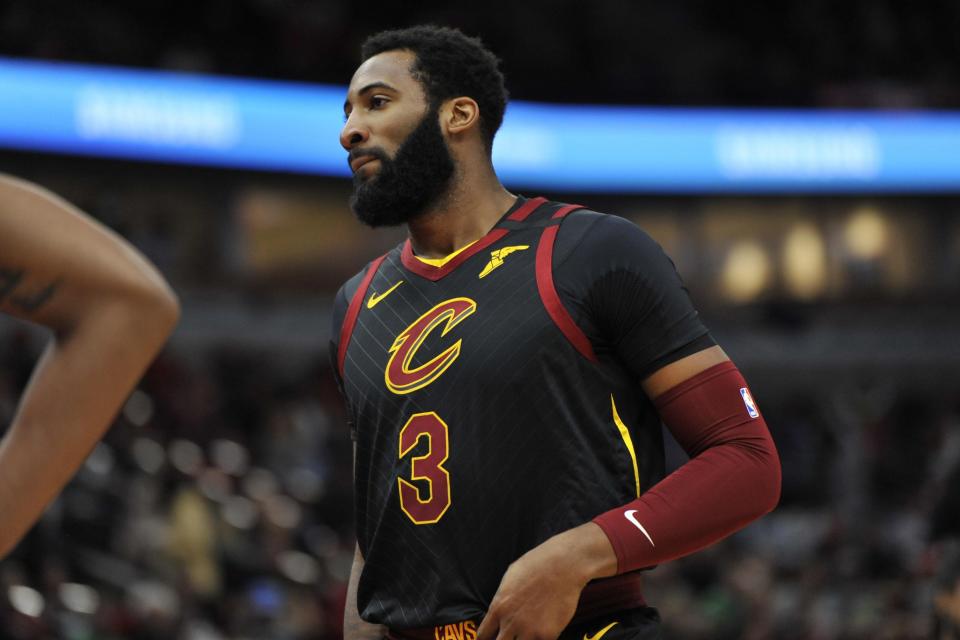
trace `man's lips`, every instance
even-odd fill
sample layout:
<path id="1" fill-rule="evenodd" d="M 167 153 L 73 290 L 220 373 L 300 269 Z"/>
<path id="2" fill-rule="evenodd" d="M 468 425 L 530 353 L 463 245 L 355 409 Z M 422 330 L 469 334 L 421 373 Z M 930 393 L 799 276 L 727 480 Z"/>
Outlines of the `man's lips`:
<path id="1" fill-rule="evenodd" d="M 368 163 L 377 159 L 375 156 L 371 155 L 358 156 L 358 157 L 351 161 L 350 165 L 353 172 L 355 173 L 363 166 Z"/>

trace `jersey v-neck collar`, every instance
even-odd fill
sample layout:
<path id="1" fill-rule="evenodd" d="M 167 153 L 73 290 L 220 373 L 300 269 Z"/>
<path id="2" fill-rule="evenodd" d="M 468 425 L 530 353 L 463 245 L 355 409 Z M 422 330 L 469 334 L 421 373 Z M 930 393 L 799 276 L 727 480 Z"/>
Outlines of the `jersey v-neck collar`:
<path id="1" fill-rule="evenodd" d="M 415 255 L 415 258 L 419 261 L 428 265 L 436 267 L 441 267 L 456 258 L 459 254 L 468 250 L 477 241 L 475 240 L 446 256 L 441 258 L 425 258 L 421 256 Z"/>
<path id="2" fill-rule="evenodd" d="M 525 200 L 519 196 L 517 201 L 488 233 L 443 265 L 438 267 L 430 265 L 419 260 L 413 252 L 409 238 L 405 241 L 401 251 L 401 262 L 407 270 L 430 281 L 437 281 L 452 272 L 471 257 L 502 238 L 510 231 L 499 226 L 501 222 L 508 220 L 517 222 L 525 219 L 535 210 L 547 201 L 545 197 L 538 197 Z"/>

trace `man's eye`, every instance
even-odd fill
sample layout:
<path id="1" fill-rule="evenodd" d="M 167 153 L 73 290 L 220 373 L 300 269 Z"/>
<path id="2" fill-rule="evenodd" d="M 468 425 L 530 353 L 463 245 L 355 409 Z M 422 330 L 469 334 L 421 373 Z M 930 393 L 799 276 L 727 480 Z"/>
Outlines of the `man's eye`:
<path id="1" fill-rule="evenodd" d="M 381 97 L 372 97 L 370 103 L 371 108 L 377 109 L 385 105 L 389 101 L 385 98 Z"/>

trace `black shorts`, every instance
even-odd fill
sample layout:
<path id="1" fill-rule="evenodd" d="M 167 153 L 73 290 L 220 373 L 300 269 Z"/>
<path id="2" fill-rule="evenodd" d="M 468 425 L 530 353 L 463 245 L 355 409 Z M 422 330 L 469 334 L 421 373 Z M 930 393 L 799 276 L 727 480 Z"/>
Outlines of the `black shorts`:
<path id="1" fill-rule="evenodd" d="M 661 640 L 661 634 L 660 617 L 657 609 L 650 607 L 641 607 L 635 609 L 602 615 L 585 621 L 575 623 L 564 630 L 557 640 Z"/>

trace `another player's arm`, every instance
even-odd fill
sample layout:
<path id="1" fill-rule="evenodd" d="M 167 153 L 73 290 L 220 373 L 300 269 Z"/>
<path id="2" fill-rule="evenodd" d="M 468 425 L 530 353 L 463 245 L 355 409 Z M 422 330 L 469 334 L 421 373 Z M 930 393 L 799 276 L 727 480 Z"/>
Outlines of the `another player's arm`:
<path id="1" fill-rule="evenodd" d="M 0 311 L 51 328 L 53 337 L 37 365 L 0 447 L 0 557 L 9 552 L 71 477 L 106 430 L 121 405 L 170 334 L 179 317 L 178 300 L 157 271 L 125 241 L 55 195 L 23 180 L 0 175 Z"/>

